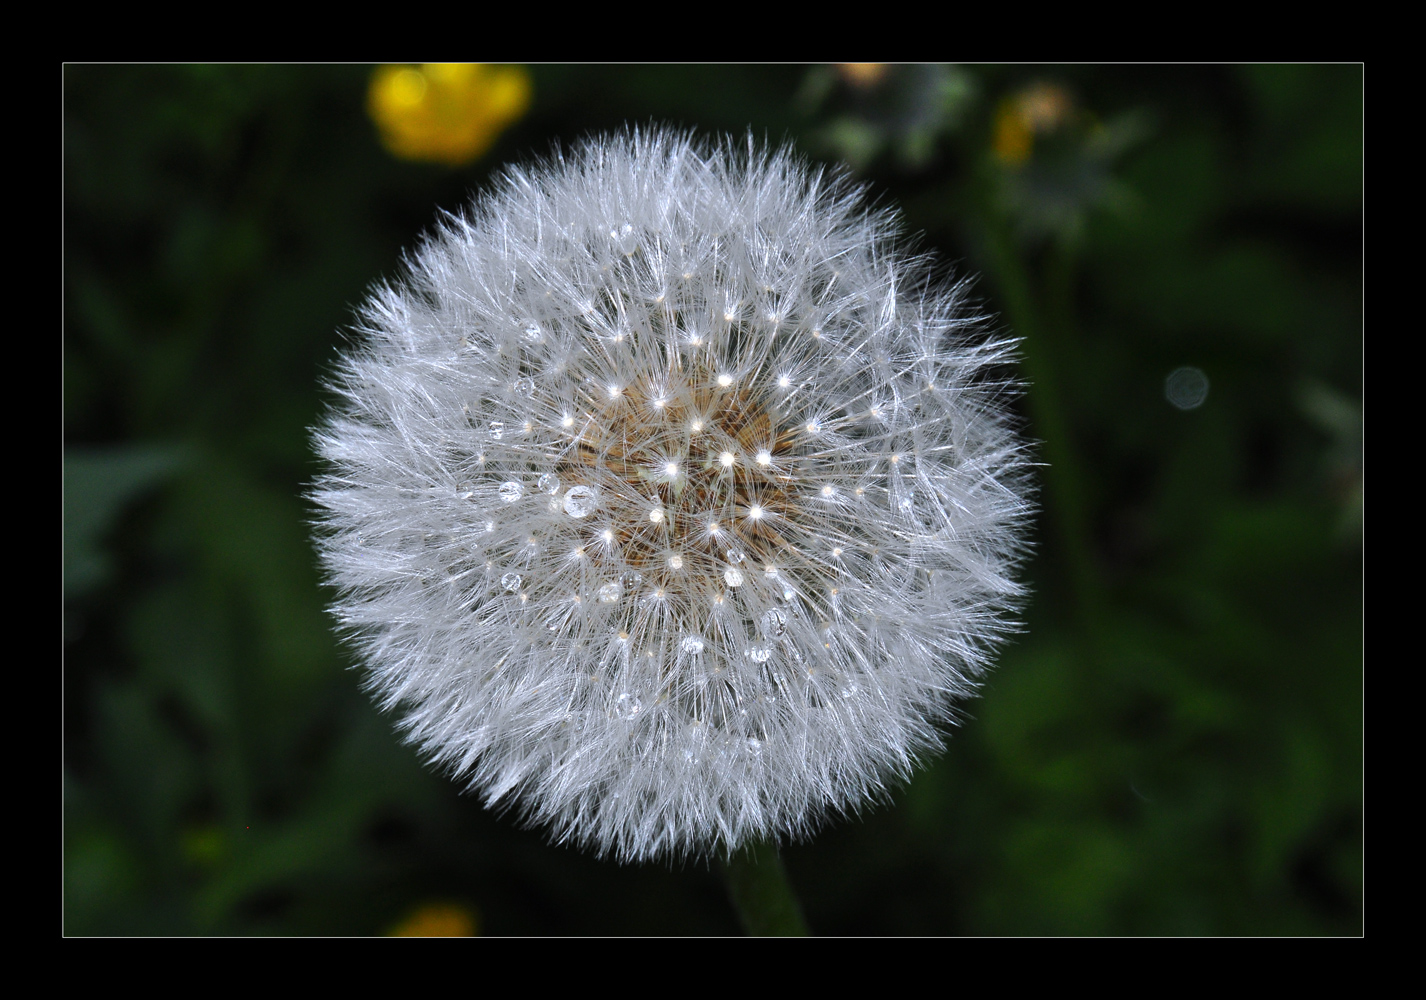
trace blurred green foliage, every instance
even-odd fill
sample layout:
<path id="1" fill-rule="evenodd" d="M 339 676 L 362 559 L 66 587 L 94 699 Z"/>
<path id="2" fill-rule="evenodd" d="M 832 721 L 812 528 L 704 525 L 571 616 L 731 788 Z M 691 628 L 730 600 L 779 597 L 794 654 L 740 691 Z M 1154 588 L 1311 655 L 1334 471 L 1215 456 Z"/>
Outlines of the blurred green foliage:
<path id="1" fill-rule="evenodd" d="M 853 72 L 827 67 L 534 67 L 534 106 L 475 167 L 458 171 L 391 160 L 363 113 L 367 68 L 70 66 L 65 69 L 65 932 L 69 934 L 380 934 L 424 903 L 452 901 L 487 933 L 738 933 L 737 918 L 709 868 L 618 868 L 554 846 L 483 809 L 421 763 L 367 700 L 326 620 L 302 495 L 315 470 L 307 435 L 324 405 L 320 384 L 359 302 L 443 208 L 456 209 L 500 166 L 594 131 L 651 121 L 792 140 L 809 156 L 851 162 L 944 259 L 977 274 L 986 309 L 1025 339 L 1025 416 L 1047 463 L 1027 625 L 939 758 L 882 806 L 783 853 L 814 932 L 850 934 L 1360 934 L 1362 894 L 1361 283 L 1362 72 L 1359 66 L 1171 67 L 899 67 Z M 1182 411 L 1165 400 L 1165 377 L 1186 364 L 1209 378 L 1203 405 Z"/>

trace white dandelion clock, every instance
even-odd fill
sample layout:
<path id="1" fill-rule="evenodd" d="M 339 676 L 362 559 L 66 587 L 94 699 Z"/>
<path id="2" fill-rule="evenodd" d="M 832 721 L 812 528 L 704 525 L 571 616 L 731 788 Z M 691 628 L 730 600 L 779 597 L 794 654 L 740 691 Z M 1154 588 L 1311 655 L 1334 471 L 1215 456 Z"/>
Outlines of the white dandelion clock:
<path id="1" fill-rule="evenodd" d="M 403 282 L 378 289 L 361 312 L 362 344 L 341 359 L 333 385 L 341 400 L 315 438 L 329 469 L 315 488 L 324 570 L 340 594 L 333 611 L 359 651 L 382 706 L 400 711 L 408 737 L 494 807 L 511 809 L 565 841 L 626 861 L 709 854 L 755 839 L 801 837 L 827 815 L 855 811 L 938 747 L 958 701 L 972 694 L 1021 591 L 1014 579 L 1029 508 L 1026 453 L 1003 409 L 1011 344 L 987 335 L 957 286 L 936 286 L 925 260 L 906 254 L 892 214 L 868 210 L 858 189 L 756 144 L 708 146 L 658 130 L 602 138 L 529 170 L 513 170 L 463 216 L 448 218 L 415 255 Z"/>

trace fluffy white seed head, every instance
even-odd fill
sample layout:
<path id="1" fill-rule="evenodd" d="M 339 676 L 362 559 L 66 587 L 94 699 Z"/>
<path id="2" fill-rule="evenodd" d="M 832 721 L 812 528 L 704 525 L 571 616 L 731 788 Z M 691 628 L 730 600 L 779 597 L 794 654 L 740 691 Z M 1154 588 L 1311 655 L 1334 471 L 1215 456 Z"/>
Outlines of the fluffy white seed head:
<path id="1" fill-rule="evenodd" d="M 828 814 L 855 811 L 937 746 L 958 700 L 971 694 L 1021 589 L 1012 578 L 1028 510 L 1026 456 L 1002 409 L 1010 344 L 987 336 L 963 303 L 963 288 L 932 283 L 927 262 L 903 251 L 893 216 L 868 210 L 858 189 L 754 143 L 712 146 L 659 130 L 603 137 L 529 170 L 513 170 L 462 217 L 449 217 L 415 255 L 403 282 L 378 289 L 361 311 L 363 344 L 342 358 L 333 385 L 341 400 L 315 439 L 330 468 L 316 486 L 323 565 L 340 595 L 333 611 L 358 648 L 383 707 L 401 709 L 408 737 L 495 807 L 510 807 L 564 841 L 627 861 L 701 855 L 763 837 L 801 837 Z"/>

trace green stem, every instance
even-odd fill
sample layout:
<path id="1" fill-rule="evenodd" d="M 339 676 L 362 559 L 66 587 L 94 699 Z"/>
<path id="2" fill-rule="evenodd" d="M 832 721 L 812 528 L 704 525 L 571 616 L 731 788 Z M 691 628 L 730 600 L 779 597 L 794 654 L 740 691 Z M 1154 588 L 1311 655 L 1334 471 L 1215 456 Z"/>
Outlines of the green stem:
<path id="1" fill-rule="evenodd" d="M 723 877 L 731 900 L 738 913 L 746 933 L 750 936 L 809 936 L 809 931 L 775 845 L 763 843 L 747 846 L 721 863 Z"/>

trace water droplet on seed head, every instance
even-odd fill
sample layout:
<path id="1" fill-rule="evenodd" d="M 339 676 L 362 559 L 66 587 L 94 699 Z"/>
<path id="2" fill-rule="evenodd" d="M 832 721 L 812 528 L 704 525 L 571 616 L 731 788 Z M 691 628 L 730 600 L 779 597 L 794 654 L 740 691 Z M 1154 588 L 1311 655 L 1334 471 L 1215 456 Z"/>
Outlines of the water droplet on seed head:
<path id="1" fill-rule="evenodd" d="M 586 486 L 574 486 L 566 493 L 563 503 L 563 508 L 566 513 L 575 518 L 582 518 L 587 516 L 598 507 L 598 491 L 592 487 Z"/>

